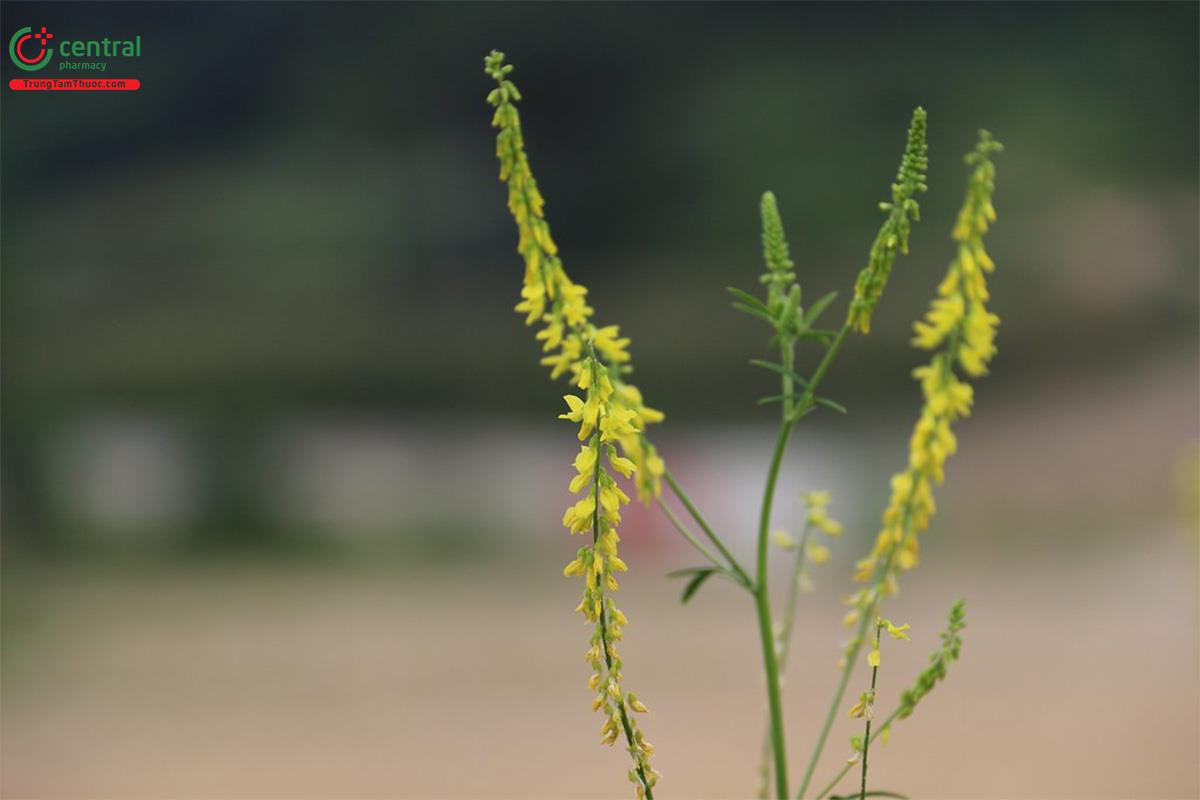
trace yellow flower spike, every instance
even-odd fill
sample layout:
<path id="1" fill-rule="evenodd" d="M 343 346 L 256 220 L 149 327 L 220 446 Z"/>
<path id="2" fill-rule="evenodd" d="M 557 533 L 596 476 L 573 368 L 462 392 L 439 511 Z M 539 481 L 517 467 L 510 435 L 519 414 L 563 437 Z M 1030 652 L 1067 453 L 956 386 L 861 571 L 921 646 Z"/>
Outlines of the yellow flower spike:
<path id="1" fill-rule="evenodd" d="M 983 248 L 982 237 L 991 221 L 994 168 L 989 156 L 1001 148 L 986 132 L 981 132 L 979 143 L 966 160 L 972 167 L 966 197 L 952 235 L 958 244 L 954 258 L 923 319 L 914 324 L 913 346 L 935 351 L 929 363 L 914 370 L 913 377 L 919 382 L 924 403 L 910 440 L 909 466 L 892 477 L 890 501 L 882 516 L 883 524 L 869 556 L 856 564 L 855 581 L 871 581 L 871 592 L 851 597 L 852 613 L 869 613 L 882 598 L 897 593 L 898 573 L 918 565 L 919 533 L 927 529 L 936 508 L 931 486 L 944 481 L 946 460 L 958 450 L 952 423 L 972 413 L 974 388 L 956 373 L 956 366 L 969 377 L 983 376 L 996 350 L 994 340 L 999 318 L 985 307 L 989 296 L 984 275 L 995 267 Z M 906 638 L 907 625 L 895 626 L 888 622 L 885 627 L 893 638 Z M 868 659 L 878 663 L 877 649 L 873 647 Z"/>

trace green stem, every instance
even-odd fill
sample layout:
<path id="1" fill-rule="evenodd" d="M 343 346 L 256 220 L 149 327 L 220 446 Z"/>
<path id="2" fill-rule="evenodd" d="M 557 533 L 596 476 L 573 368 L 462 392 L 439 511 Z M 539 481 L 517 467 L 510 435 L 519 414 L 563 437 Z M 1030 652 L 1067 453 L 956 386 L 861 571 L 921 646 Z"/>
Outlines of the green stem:
<path id="1" fill-rule="evenodd" d="M 828 784 L 821 790 L 814 795 L 818 800 L 826 796 L 835 788 L 837 784 L 849 771 L 853 765 L 847 762 L 842 768 Z M 902 709 L 898 707 L 891 713 L 877 729 L 877 730 L 866 739 L 866 744 L 869 744 L 879 737 L 895 720 L 900 714 Z"/>
<path id="2" fill-rule="evenodd" d="M 669 507 L 663 499 L 659 496 L 657 503 L 670 522 L 682 536 L 714 565 L 723 569 L 729 569 L 728 565 L 719 558 L 700 541 L 695 536 Z"/>
<path id="3" fill-rule="evenodd" d="M 871 681 L 869 693 L 869 706 L 872 710 L 867 713 L 863 743 L 860 794 L 860 800 L 865 800 L 867 793 L 866 788 L 868 764 L 868 755 L 871 733 L 871 718 L 875 697 L 878 666 L 872 666 Z M 877 622 L 875 640 L 875 647 L 878 651 L 880 634 L 880 628 Z"/>
<path id="4" fill-rule="evenodd" d="M 779 652 L 778 661 L 781 678 L 785 675 L 790 649 L 791 634 L 794 627 L 800 584 L 806 562 L 806 545 L 812 531 L 812 526 L 806 522 L 798 546 L 795 564 L 784 608 L 784 613 L 779 640 Z M 772 747 L 770 725 L 764 732 L 759 774 L 763 776 L 759 795 L 764 797 L 767 791 Z"/>
<path id="5" fill-rule="evenodd" d="M 816 389 L 831 366 L 850 329 L 847 322 L 841 328 L 812 375 L 804 394 L 793 407 L 789 401 L 791 393 L 787 385 L 792 381 L 785 376 L 784 390 L 786 406 L 784 420 L 773 457 L 764 494 L 759 528 L 755 593 L 768 689 L 770 712 L 770 735 L 775 764 L 776 788 L 780 797 L 787 798 L 787 775 L 779 681 L 779 662 L 776 654 L 767 587 L 767 547 L 770 513 L 781 463 L 792 429 L 800 417 L 813 405 Z M 786 362 L 792 354 L 786 346 L 782 354 Z M 806 783 L 812 777 L 806 775 Z"/>
<path id="6" fill-rule="evenodd" d="M 747 587 L 751 587 L 752 582 L 744 569 L 730 551 L 723 540 L 711 527 L 669 470 L 665 469 L 663 476 L 668 485 L 702 530 L 717 549 L 728 561 L 731 567 L 744 582 Z"/>
<path id="7" fill-rule="evenodd" d="M 849 324 L 847 323 L 842 326 L 834 340 L 830 345 L 821 361 L 809 380 L 809 385 L 797 413 L 801 413 L 812 404 L 815 391 L 827 372 L 840 349 L 850 329 Z"/>
<path id="8" fill-rule="evenodd" d="M 782 424 L 773 455 L 764 491 L 758 530 L 756 576 L 754 590 L 762 647 L 771 723 L 771 732 L 777 797 L 784 800 L 788 797 L 788 781 L 778 663 L 775 644 L 768 591 L 768 531 L 775 490 L 781 465 L 795 420 L 794 415 Z"/>
<path id="9" fill-rule="evenodd" d="M 818 761 L 843 698 L 852 671 L 862 647 L 863 638 L 870 620 L 875 617 L 881 598 L 881 590 L 882 582 L 890 569 L 896 555 L 912 533 L 911 508 L 906 508 L 903 524 L 904 535 L 900 543 L 893 545 L 884 564 L 877 568 L 872 580 L 872 585 L 876 587 L 875 594 L 869 606 L 862 611 L 859 627 L 850 649 L 846 654 L 845 663 L 839 684 L 828 710 L 822 729 L 815 745 L 796 800 L 803 800 L 804 794 L 813 776 Z"/>
<path id="10" fill-rule="evenodd" d="M 782 414 L 785 421 L 790 417 L 793 411 L 793 377 L 789 374 L 794 368 L 794 340 L 786 338 L 781 338 L 780 347 L 782 364 L 787 370 L 782 377 L 782 391 L 783 395 Z"/>
<path id="11" fill-rule="evenodd" d="M 864 613 L 850 650 L 846 653 L 845 662 L 839 682 L 831 702 L 814 748 L 797 796 L 797 800 L 802 800 L 811 781 L 821 754 L 843 699 L 855 663 L 861 648 L 862 640 L 867 628 L 870 617 L 869 613 Z"/>

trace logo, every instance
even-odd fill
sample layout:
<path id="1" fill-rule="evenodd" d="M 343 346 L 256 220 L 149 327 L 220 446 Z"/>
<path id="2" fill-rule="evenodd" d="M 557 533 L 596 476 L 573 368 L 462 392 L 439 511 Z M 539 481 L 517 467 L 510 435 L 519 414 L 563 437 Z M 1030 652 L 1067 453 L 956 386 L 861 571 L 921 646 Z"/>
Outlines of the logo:
<path id="1" fill-rule="evenodd" d="M 37 71 L 48 65 L 53 57 L 53 49 L 49 44 L 50 40 L 54 38 L 54 34 L 47 32 L 46 26 L 42 26 L 38 33 L 31 33 L 32 27 L 25 27 L 18 30 L 12 37 L 9 44 L 9 53 L 11 61 L 22 70 L 31 71 Z"/>

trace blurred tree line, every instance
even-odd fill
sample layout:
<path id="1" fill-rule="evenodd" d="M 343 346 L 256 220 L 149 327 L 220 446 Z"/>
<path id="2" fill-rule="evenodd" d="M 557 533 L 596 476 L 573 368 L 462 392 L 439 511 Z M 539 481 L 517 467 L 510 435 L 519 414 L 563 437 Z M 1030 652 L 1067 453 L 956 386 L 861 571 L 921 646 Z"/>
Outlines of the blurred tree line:
<path id="1" fill-rule="evenodd" d="M 909 257 L 901 259 L 873 331 L 829 387 L 848 396 L 885 398 L 908 381 L 907 333 L 950 257 L 949 231 L 964 183 L 960 157 L 983 125 L 1007 144 L 997 202 L 995 307 L 1003 318 L 996 380 L 1015 386 L 1032 374 L 1055 370 L 1118 370 L 1149 350 L 1194 346 L 1197 300 L 1198 7 L 1195 3 L 951 4 L 153 4 L 5 3 L 4 32 L 33 23 L 74 36 L 143 36 L 143 57 L 125 68 L 144 85 L 134 93 L 7 93 L 2 142 L 3 482 L 5 523 L 44 541 L 54 522 L 49 445 L 66 422 L 101 409 L 172 415 L 200 431 L 209 501 L 197 537 L 267 528 L 258 501 L 257 435 L 283 415 L 333 410 L 385 415 L 544 416 L 556 406 L 514 313 L 520 267 L 494 160 L 481 57 L 496 46 L 517 66 L 529 147 L 568 270 L 589 287 L 601 321 L 619 322 L 633 339 L 640 386 L 676 420 L 753 419 L 746 381 L 770 382 L 744 365 L 764 345 L 755 326 L 728 311 L 723 285 L 748 285 L 761 270 L 756 199 L 768 187 L 777 193 L 807 295 L 849 290 L 876 228 L 913 105 L 930 110 L 930 189 Z"/>

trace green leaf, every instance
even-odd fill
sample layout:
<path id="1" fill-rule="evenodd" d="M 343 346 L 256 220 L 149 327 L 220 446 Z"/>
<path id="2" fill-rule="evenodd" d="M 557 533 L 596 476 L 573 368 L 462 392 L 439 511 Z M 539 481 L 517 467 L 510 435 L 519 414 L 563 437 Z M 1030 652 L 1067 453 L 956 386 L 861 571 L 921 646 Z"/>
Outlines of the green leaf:
<path id="1" fill-rule="evenodd" d="M 829 408 L 842 414 L 846 414 L 847 410 L 846 407 L 830 399 L 821 397 L 818 397 L 814 399 L 816 403 Z"/>
<path id="2" fill-rule="evenodd" d="M 775 320 L 770 316 L 768 312 L 747 305 L 742 303 L 733 303 L 732 306 L 735 309 L 759 318 L 774 326 Z"/>
<path id="3" fill-rule="evenodd" d="M 702 572 L 715 570 L 717 568 L 713 566 L 700 566 L 681 569 L 670 572 L 667 575 L 668 578 L 678 578 L 696 574 Z"/>
<path id="4" fill-rule="evenodd" d="M 809 329 L 820 315 L 837 296 L 837 292 L 835 291 L 825 295 L 815 302 L 807 311 L 804 316 L 804 326 Z"/>
<path id="5" fill-rule="evenodd" d="M 749 363 L 777 373 L 786 377 L 790 377 L 801 386 L 808 387 L 808 380 L 794 371 L 787 368 L 780 364 L 759 359 L 751 359 Z"/>
<path id="6" fill-rule="evenodd" d="M 775 402 L 780 402 L 790 397 L 794 397 L 794 395 L 791 396 L 782 394 L 767 396 L 756 401 L 756 405 L 763 405 Z"/>
<path id="7" fill-rule="evenodd" d="M 882 790 L 872 790 L 865 793 L 865 797 L 875 797 L 892 798 L 895 800 L 911 800 L 905 795 L 894 792 Z M 853 800 L 864 796 L 861 792 L 856 792 L 848 795 L 831 795 L 827 796 L 827 800 Z"/>
<path id="8" fill-rule="evenodd" d="M 687 584 L 681 596 L 681 603 L 686 604 L 701 587 L 708 578 L 717 571 L 714 567 L 703 571 L 697 572 L 691 580 Z"/>
<path id="9" fill-rule="evenodd" d="M 749 306 L 756 308 L 765 313 L 769 313 L 767 306 L 759 299 L 749 293 L 735 287 L 725 287 L 729 293 Z"/>

